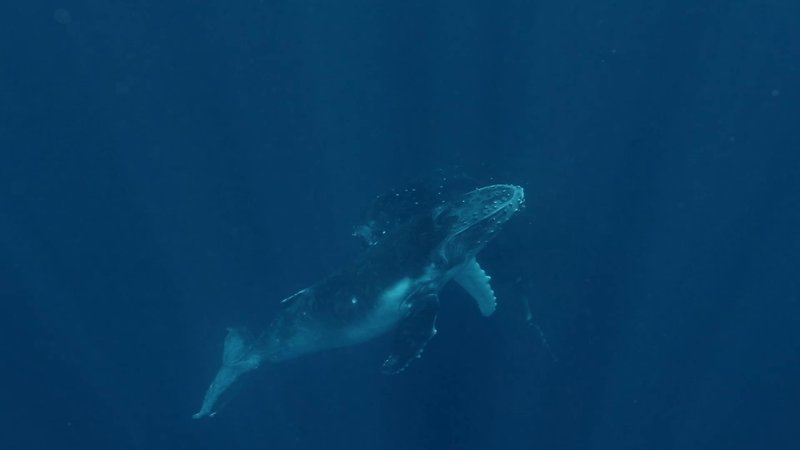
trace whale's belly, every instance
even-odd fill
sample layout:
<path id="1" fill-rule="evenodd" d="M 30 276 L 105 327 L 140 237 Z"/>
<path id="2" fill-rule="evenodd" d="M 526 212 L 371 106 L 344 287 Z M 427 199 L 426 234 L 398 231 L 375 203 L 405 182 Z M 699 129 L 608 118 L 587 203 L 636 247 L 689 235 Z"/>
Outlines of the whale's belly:
<path id="1" fill-rule="evenodd" d="M 367 341 L 386 333 L 391 330 L 407 314 L 408 306 L 407 299 L 412 291 L 412 280 L 408 278 L 402 278 L 379 294 L 374 307 L 363 319 L 342 330 L 342 346 L 351 345 Z M 361 300 L 354 297 L 352 301 L 357 302 Z"/>

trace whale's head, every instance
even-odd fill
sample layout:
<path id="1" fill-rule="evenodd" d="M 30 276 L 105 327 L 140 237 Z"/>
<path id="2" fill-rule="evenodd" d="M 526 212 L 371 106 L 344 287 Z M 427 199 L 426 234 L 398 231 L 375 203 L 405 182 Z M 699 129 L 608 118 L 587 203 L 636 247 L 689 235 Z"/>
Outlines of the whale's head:
<path id="1" fill-rule="evenodd" d="M 456 258 L 468 258 L 475 255 L 479 251 L 490 241 L 506 222 L 520 210 L 524 203 L 524 191 L 522 187 L 508 184 L 500 184 L 487 186 L 473 190 L 438 208 L 434 213 L 435 219 L 438 225 L 446 229 L 447 238 L 443 244 L 442 252 L 447 259 Z"/>

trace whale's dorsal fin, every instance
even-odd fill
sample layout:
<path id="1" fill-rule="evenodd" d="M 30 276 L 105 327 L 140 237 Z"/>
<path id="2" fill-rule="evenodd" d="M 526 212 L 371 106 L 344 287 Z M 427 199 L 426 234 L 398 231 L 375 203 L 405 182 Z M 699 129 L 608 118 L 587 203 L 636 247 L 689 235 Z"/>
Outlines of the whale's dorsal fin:
<path id="1" fill-rule="evenodd" d="M 461 271 L 454 276 L 454 280 L 468 292 L 476 301 L 481 312 L 485 316 L 490 316 L 496 310 L 496 298 L 490 284 L 491 277 L 489 277 L 474 258 L 473 258 L 466 263 Z"/>
<path id="2" fill-rule="evenodd" d="M 415 359 L 420 358 L 425 345 L 436 333 L 435 322 L 439 306 L 438 296 L 434 294 L 428 294 L 411 299 L 411 309 L 406 317 L 402 319 L 397 328 L 395 334 L 392 352 L 383 364 L 382 372 L 386 374 L 395 374 L 402 371 Z"/>

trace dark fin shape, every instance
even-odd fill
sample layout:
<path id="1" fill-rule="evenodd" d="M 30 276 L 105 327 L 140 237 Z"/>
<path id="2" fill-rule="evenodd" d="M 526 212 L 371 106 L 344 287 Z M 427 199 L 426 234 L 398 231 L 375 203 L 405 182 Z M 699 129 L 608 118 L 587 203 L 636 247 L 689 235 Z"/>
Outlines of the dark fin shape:
<path id="1" fill-rule="evenodd" d="M 413 299 L 410 312 L 399 324 L 395 333 L 393 351 L 383 364 L 382 369 L 383 374 L 395 374 L 402 371 L 415 359 L 420 357 L 425 345 L 436 333 L 435 323 L 439 304 L 438 295 L 430 294 Z"/>

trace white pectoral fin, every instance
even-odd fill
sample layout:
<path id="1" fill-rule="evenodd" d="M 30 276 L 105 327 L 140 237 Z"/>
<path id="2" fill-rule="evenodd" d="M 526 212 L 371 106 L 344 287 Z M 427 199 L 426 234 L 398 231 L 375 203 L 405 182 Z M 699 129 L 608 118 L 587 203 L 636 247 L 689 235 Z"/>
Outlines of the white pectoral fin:
<path id="1" fill-rule="evenodd" d="M 462 270 L 454 276 L 454 280 L 472 296 L 476 301 L 481 312 L 485 316 L 490 316 L 496 310 L 496 298 L 490 284 L 490 278 L 480 266 L 477 261 L 473 258 L 465 264 Z"/>

